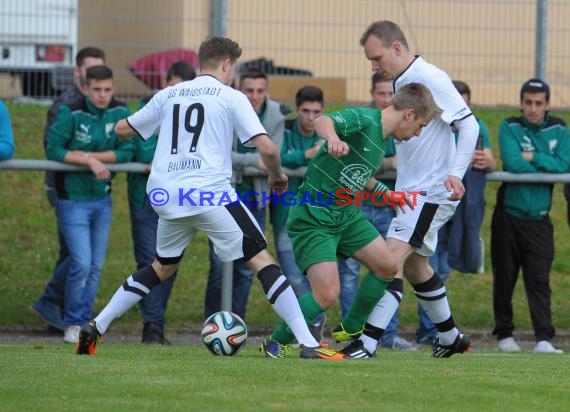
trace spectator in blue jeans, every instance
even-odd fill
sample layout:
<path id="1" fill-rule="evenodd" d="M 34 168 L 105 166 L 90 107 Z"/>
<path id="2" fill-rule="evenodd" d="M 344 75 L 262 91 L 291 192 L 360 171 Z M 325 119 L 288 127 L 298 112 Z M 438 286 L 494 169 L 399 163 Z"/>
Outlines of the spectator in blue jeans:
<path id="1" fill-rule="evenodd" d="M 358 281 L 360 274 L 360 264 L 352 258 L 345 260 L 339 258 L 340 292 L 341 313 L 343 318 L 351 306 L 358 288 Z M 365 215 L 374 225 L 381 235 L 385 238 L 392 219 L 395 215 L 395 210 L 389 205 L 376 206 L 371 200 L 367 200 L 362 203 L 362 210 Z M 385 108 L 389 105 L 393 95 L 392 80 L 379 73 L 372 74 L 370 94 L 372 98 L 371 107 Z M 414 345 L 397 334 L 399 309 L 397 309 L 379 342 L 380 347 L 396 350 L 411 351 L 418 349 Z M 382 164 L 383 171 L 395 170 L 395 146 L 393 138 L 389 138 L 388 147 L 385 158 Z M 394 189 L 395 181 L 382 180 L 390 189 Z"/>
<path id="2" fill-rule="evenodd" d="M 112 216 L 111 189 L 112 174 L 104 163 L 128 162 L 133 156 L 134 146 L 131 140 L 120 140 L 114 131 L 114 124 L 130 114 L 126 105 L 112 104 L 113 90 L 113 73 L 107 66 L 91 66 L 86 72 L 85 95 L 76 101 L 60 107 L 48 133 L 46 155 L 48 159 L 72 164 L 87 165 L 91 171 L 81 172 L 57 172 L 55 178 L 57 197 L 57 207 L 58 223 L 69 252 L 70 265 L 65 285 L 63 323 L 65 328 L 64 341 L 68 343 L 77 343 L 81 326 L 92 318 L 93 305 L 98 287 L 101 269 L 105 258 Z"/>
<path id="3" fill-rule="evenodd" d="M 54 329 L 63 331 L 65 329 L 62 316 L 64 305 L 65 286 L 70 263 L 69 254 L 59 223 L 56 219 L 58 232 L 59 254 L 50 279 L 42 294 L 32 305 L 32 309 Z M 83 87 L 86 81 L 86 70 L 90 67 L 104 64 L 105 54 L 101 49 L 94 47 L 85 47 L 78 52 L 75 59 L 76 63 L 74 70 L 74 85 L 56 98 L 47 112 L 46 124 L 44 128 L 44 149 L 47 144 L 48 133 L 54 121 L 59 108 L 63 105 L 69 104 L 83 98 L 84 94 Z M 57 218 L 57 195 L 55 185 L 55 171 L 46 171 L 44 183 L 45 192 L 50 206 L 54 208 Z"/>
<path id="4" fill-rule="evenodd" d="M 152 263 L 156 255 L 156 241 L 158 221 L 158 215 L 154 210 L 147 197 L 146 190 L 148 174 L 137 173 L 128 175 L 128 193 L 132 235 L 134 252 L 137 270 L 141 269 Z M 144 321 L 141 342 L 149 344 L 167 344 L 171 343 L 164 337 L 165 316 L 167 305 L 176 276 L 175 272 L 173 275 L 151 290 L 139 303 L 140 311 Z M 156 147 L 158 136 L 155 135 L 146 140 L 134 138 L 135 150 L 133 161 L 148 164 L 148 172 L 149 174 Z M 168 70 L 163 87 L 171 86 L 180 82 L 194 79 L 196 75 L 194 68 L 186 62 L 180 61 L 172 64 Z M 152 97 L 152 95 L 142 100 L 140 107 L 144 106 Z"/>
<path id="5" fill-rule="evenodd" d="M 285 115 L 289 112 L 277 102 L 271 99 L 267 92 L 268 84 L 268 77 L 261 69 L 251 68 L 240 74 L 239 90 L 245 94 L 258 116 L 267 133 L 278 148 L 282 146 L 284 131 Z M 258 177 L 240 176 L 235 183 L 235 189 L 239 193 L 240 199 L 253 215 L 262 231 L 265 229 L 266 207 L 262 198 L 264 194 L 266 197 L 270 191 L 266 176 Z M 253 278 L 253 273 L 242 259 L 233 262 L 232 311 L 245 320 L 246 309 Z M 210 242 L 209 253 L 210 267 L 206 292 L 204 314 L 205 318 L 221 309 L 222 264 L 219 258 L 215 253 Z M 255 167 L 264 171 L 268 170 L 255 149 L 244 146 L 234 134 L 234 142 L 232 154 L 232 164 L 234 169 L 242 169 L 246 167 Z"/>
<path id="6" fill-rule="evenodd" d="M 315 132 L 314 119 L 322 114 L 324 106 L 324 96 L 322 90 L 313 86 L 305 86 L 298 90 L 295 97 L 296 111 L 296 118 L 287 121 L 284 139 L 281 148 L 281 166 L 290 169 L 296 169 L 307 166 L 324 141 Z M 271 206 L 271 222 L 273 226 L 274 238 L 277 257 L 284 273 L 298 298 L 311 291 L 310 284 L 296 262 L 292 244 L 286 229 L 286 223 L 290 208 L 286 202 L 293 202 L 295 193 L 304 179 L 300 177 L 294 177 L 290 176 L 288 190 L 290 198 L 281 197 L 283 201 L 277 202 Z M 326 320 L 326 316 L 323 312 L 308 328 L 319 343 L 322 339 L 322 333 Z"/>

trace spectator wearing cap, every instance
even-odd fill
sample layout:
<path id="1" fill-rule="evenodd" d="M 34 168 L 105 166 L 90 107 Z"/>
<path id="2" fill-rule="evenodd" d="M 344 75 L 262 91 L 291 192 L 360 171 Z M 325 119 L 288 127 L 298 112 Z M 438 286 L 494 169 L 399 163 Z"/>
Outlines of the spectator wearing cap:
<path id="1" fill-rule="evenodd" d="M 497 336 L 499 350 L 505 352 L 517 352 L 521 350 L 513 336 L 514 330 L 512 296 L 521 267 L 536 343 L 533 351 L 543 353 L 563 353 L 560 349 L 555 348 L 550 341 L 555 335 L 551 317 L 551 293 L 549 278 L 554 252 L 553 228 L 548 215 L 551 207 L 553 183 L 521 183 L 505 182 L 499 187 L 491 227 L 491 254 L 493 270 L 493 304 L 495 324 L 493 334 Z M 548 114 L 550 93 L 549 85 L 540 79 L 530 79 L 521 86 L 520 97 L 521 116 L 507 118 L 501 124 L 499 132 L 500 153 L 504 171 L 512 173 L 567 173 L 570 161 L 570 144 L 567 126 L 564 121 Z"/>

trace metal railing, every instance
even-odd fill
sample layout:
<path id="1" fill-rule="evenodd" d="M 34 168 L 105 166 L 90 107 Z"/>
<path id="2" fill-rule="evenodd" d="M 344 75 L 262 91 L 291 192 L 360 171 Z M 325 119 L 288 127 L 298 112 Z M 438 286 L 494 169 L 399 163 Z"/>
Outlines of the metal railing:
<path id="1" fill-rule="evenodd" d="M 49 170 L 60 171 L 85 171 L 89 170 L 87 166 L 79 165 L 72 165 L 54 161 L 29 159 L 14 159 L 12 160 L 0 161 L 0 170 L 16 170 L 39 171 Z M 570 183 L 570 173 L 551 174 L 537 173 L 532 173 L 516 174 L 505 172 L 491 172 L 486 175 L 488 181 L 494 181 L 528 183 Z M 233 266 L 233 262 L 222 262 L 221 310 L 231 310 L 232 294 Z M 115 172 L 140 173 L 146 173 L 146 164 L 131 162 L 130 163 L 106 164 L 110 171 Z M 246 167 L 248 168 L 234 170 L 234 173 L 243 176 L 265 176 L 264 172 L 254 167 Z M 304 175 L 306 168 L 299 168 L 297 169 L 284 169 L 285 174 L 294 177 L 301 177 Z M 394 180 L 396 176 L 395 172 L 388 172 L 377 176 L 381 179 Z"/>

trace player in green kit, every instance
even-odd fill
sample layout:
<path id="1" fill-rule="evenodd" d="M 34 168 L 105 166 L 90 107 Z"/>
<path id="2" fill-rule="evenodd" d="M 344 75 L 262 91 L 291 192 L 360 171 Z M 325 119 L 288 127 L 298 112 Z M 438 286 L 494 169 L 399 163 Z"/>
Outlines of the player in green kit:
<path id="1" fill-rule="evenodd" d="M 350 108 L 320 117 L 315 120 L 315 132 L 326 140 L 311 162 L 291 208 L 287 223 L 287 229 L 292 242 L 297 263 L 308 278 L 312 291 L 298 298 L 306 321 L 310 324 L 337 300 L 340 288 L 337 261 L 337 255 L 354 258 L 370 269 L 361 282 L 357 295 L 360 307 L 352 309 L 355 325 L 363 324 L 397 271 L 398 265 L 385 241 L 355 204 L 370 193 L 379 203 L 395 198 L 386 186 L 373 177 L 385 154 L 388 136 L 392 135 L 398 141 L 406 140 L 418 135 L 423 127 L 433 118 L 441 114 L 441 109 L 437 106 L 429 89 L 419 83 L 410 83 L 399 90 L 394 96 L 390 106 L 381 111 L 373 108 Z M 268 358 L 281 358 L 287 355 L 287 345 L 295 338 L 283 321 L 274 331 L 269 339 L 262 342 L 260 349 Z M 412 200 L 401 195 L 401 203 L 393 206 L 412 206 Z"/>

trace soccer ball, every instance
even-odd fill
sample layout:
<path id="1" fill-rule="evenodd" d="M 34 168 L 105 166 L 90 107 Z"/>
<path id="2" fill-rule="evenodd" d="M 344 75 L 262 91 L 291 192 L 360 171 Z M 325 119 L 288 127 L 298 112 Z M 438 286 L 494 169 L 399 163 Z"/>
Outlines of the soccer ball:
<path id="1" fill-rule="evenodd" d="M 201 333 L 201 339 L 204 344 L 214 355 L 227 356 L 232 356 L 239 352 L 241 348 L 245 345 L 247 338 L 247 327 L 243 320 L 237 315 L 228 311 L 221 311 L 213 314 L 207 318 L 203 325 Z"/>

